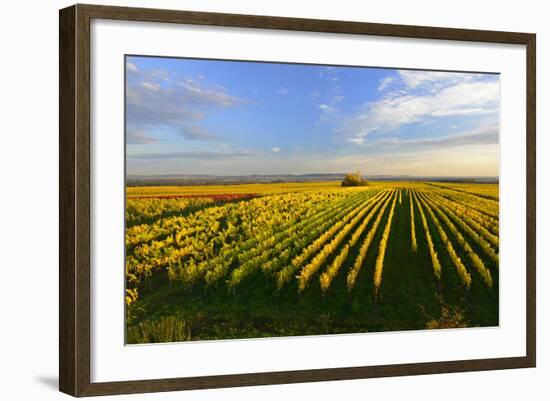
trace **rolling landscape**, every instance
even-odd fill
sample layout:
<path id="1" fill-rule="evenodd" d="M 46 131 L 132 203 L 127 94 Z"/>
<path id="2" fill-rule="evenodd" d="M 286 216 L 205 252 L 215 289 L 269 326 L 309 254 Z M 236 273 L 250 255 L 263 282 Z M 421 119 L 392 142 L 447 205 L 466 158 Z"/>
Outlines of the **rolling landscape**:
<path id="1" fill-rule="evenodd" d="M 498 74 L 303 64 L 139 56 L 126 56 L 125 139 L 125 282 L 126 344 L 137 344 L 445 329 L 462 329 L 499 326 L 499 147 L 500 79 Z"/>

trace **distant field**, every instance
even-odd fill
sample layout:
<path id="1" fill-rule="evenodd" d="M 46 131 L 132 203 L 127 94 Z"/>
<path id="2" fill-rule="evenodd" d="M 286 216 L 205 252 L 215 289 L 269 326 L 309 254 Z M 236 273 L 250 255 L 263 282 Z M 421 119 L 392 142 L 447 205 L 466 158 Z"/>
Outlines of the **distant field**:
<path id="1" fill-rule="evenodd" d="M 373 182 L 366 187 L 343 188 L 338 181 L 207 186 L 127 187 L 126 267 L 128 343 L 136 343 L 400 330 L 498 325 L 499 184 L 416 183 L 410 182 Z"/>
<path id="2" fill-rule="evenodd" d="M 462 192 L 469 193 L 482 196 L 483 197 L 499 201 L 499 184 L 479 184 L 457 183 L 430 183 L 430 184 L 438 187 L 452 190 Z"/>
<path id="3" fill-rule="evenodd" d="M 273 194 L 285 192 L 295 192 L 313 190 L 320 190 L 340 188 L 340 181 L 320 181 L 318 182 L 298 182 L 247 184 L 230 185 L 178 186 L 155 186 L 133 187 L 127 187 L 127 197 L 157 196 L 200 195 L 225 194 Z"/>

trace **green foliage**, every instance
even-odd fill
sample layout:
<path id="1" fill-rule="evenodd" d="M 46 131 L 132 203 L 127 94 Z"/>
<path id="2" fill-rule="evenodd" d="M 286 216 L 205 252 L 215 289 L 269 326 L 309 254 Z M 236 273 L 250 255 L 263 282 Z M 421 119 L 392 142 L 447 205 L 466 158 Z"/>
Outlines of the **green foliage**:
<path id="1" fill-rule="evenodd" d="M 191 339 L 191 331 L 189 326 L 185 320 L 178 316 L 168 316 L 153 320 L 146 320 L 128 328 L 127 335 L 127 342 L 132 344 L 137 343 L 162 343 L 188 341 Z"/>
<path id="2" fill-rule="evenodd" d="M 363 204 L 350 213 L 348 216 L 333 226 L 327 232 L 327 233 L 333 230 L 335 234 L 331 241 L 324 244 L 317 254 L 312 258 L 310 262 L 303 267 L 297 277 L 299 284 L 299 290 L 302 291 L 306 288 L 311 278 L 321 267 L 326 261 L 338 248 L 342 242 L 351 231 L 365 216 L 370 209 L 366 207 L 366 204 Z M 375 198 L 374 198 L 369 201 L 372 202 Z"/>
<path id="3" fill-rule="evenodd" d="M 466 288 L 470 288 L 472 278 L 461 258 L 457 253 L 446 233 L 439 220 L 434 213 L 430 206 L 423 197 L 419 196 L 420 202 L 425 208 L 434 224 L 439 234 L 441 240 L 447 251 L 449 256 L 456 268 L 458 274 L 462 282 Z"/>
<path id="4" fill-rule="evenodd" d="M 369 231 L 364 239 L 362 244 L 358 252 L 354 263 L 352 267 L 351 267 L 347 276 L 347 287 L 350 292 L 355 286 L 357 277 L 365 261 L 369 247 L 372 242 L 385 211 L 391 200 L 391 196 L 385 198 L 384 203 L 377 216 L 377 217 Z"/>
<path id="5" fill-rule="evenodd" d="M 445 223 L 449 229 L 455 236 L 459 244 L 471 260 L 476 269 L 483 279 L 486 285 L 490 288 L 493 286 L 493 280 L 490 272 L 481 259 L 473 250 L 467 241 L 458 229 L 442 211 L 439 206 L 435 203 L 429 203 L 432 207 Z M 458 221 L 463 223 L 462 220 L 458 220 Z M 428 202 L 432 202 L 429 199 Z"/>
<path id="6" fill-rule="evenodd" d="M 379 243 L 379 251 L 374 270 L 374 275 L 375 295 L 378 296 L 378 294 L 382 280 L 382 275 L 385 255 L 390 232 L 397 198 L 398 197 L 394 196 L 390 210 L 387 220 L 386 225 L 383 232 L 382 237 Z"/>
<path id="7" fill-rule="evenodd" d="M 438 299 L 441 309 L 441 315 L 437 318 L 431 318 L 427 316 L 428 320 L 426 326 L 427 329 L 437 329 L 460 328 L 471 327 L 471 323 L 468 322 L 465 316 L 465 309 L 458 307 L 449 305 L 443 301 L 443 300 L 439 295 Z"/>
<path id="8" fill-rule="evenodd" d="M 476 188 L 465 187 L 458 191 L 422 183 L 371 182 L 367 188 L 325 188 L 321 190 L 280 193 L 230 203 L 201 205 L 193 212 L 170 215 L 177 205 L 170 198 L 134 206 L 135 221 L 153 221 L 126 227 L 127 343 L 143 343 L 341 333 L 498 325 L 498 203 L 475 195 Z"/>
<path id="9" fill-rule="evenodd" d="M 412 195 L 416 202 L 418 209 L 420 213 L 421 219 L 425 234 L 426 242 L 428 246 L 429 251 L 435 277 L 439 280 L 441 279 L 441 265 L 439 260 L 438 255 L 435 249 L 432 237 L 430 233 L 428 223 L 420 203 L 414 191 L 412 191 Z"/>

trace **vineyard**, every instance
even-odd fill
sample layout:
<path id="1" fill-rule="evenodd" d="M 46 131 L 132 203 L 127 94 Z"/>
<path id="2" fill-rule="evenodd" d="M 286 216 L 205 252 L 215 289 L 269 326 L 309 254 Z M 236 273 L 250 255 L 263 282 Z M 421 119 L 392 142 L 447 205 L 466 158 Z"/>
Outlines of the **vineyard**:
<path id="1" fill-rule="evenodd" d="M 155 187 L 128 188 L 126 213 L 126 298 L 129 333 L 128 342 L 145 342 L 143 332 L 146 326 L 178 315 L 184 322 L 186 340 L 361 332 L 498 325 L 499 207 L 498 184 L 378 182 L 365 187 L 342 188 L 330 183 L 271 184 L 220 186 L 202 187 Z"/>

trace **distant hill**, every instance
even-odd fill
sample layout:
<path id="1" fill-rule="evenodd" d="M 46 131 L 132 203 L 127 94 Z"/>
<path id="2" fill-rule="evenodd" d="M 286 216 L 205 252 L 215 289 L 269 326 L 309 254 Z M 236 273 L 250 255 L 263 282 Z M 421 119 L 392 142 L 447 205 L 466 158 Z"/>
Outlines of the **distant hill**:
<path id="1" fill-rule="evenodd" d="M 148 186 L 171 185 L 213 185 L 236 184 L 261 183 L 286 182 L 331 181 L 337 181 L 341 180 L 345 177 L 346 173 L 313 173 L 311 174 L 282 174 L 264 175 L 260 174 L 227 176 L 171 174 L 163 175 L 128 175 L 126 181 L 127 186 Z M 426 181 L 449 182 L 493 183 L 499 183 L 499 177 L 445 177 L 423 176 L 413 176 L 401 175 L 397 176 L 387 175 L 364 175 L 363 179 L 374 181 Z"/>

